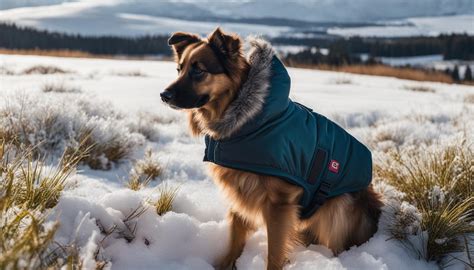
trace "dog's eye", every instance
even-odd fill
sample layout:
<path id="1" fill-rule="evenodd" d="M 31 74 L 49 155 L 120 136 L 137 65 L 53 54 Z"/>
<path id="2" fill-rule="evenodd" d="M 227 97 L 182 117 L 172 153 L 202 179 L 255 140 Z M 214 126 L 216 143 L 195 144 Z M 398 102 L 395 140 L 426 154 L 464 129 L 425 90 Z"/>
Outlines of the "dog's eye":
<path id="1" fill-rule="evenodd" d="M 193 73 L 196 75 L 201 75 L 204 71 L 201 69 L 196 67 L 194 68 L 193 69 Z"/>
<path id="2" fill-rule="evenodd" d="M 197 67 L 193 67 L 190 71 L 190 74 L 192 77 L 199 78 L 205 73 L 205 71 Z"/>

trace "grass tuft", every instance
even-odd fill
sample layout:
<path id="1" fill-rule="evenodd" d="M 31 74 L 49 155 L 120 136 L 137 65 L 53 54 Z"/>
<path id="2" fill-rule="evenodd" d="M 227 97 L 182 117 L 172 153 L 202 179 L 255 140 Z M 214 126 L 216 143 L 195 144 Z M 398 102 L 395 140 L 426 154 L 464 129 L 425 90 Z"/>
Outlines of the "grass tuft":
<path id="1" fill-rule="evenodd" d="M 406 90 L 417 92 L 429 93 L 433 93 L 437 92 L 431 87 L 419 85 L 415 86 L 408 86 L 409 85 L 402 87 Z"/>
<path id="2" fill-rule="evenodd" d="M 148 77 L 148 75 L 139 70 L 131 70 L 127 71 L 113 72 L 112 74 L 117 76 L 130 77 Z"/>
<path id="3" fill-rule="evenodd" d="M 474 152 L 468 143 L 464 142 L 456 146 L 449 146 L 439 150 L 413 149 L 402 152 L 398 151 L 392 152 L 390 158 L 374 168 L 376 177 L 385 180 L 404 194 L 404 199 L 416 207 L 421 215 L 421 230 L 427 234 L 416 232 L 422 239 L 424 243 L 423 247 L 415 248 L 420 256 L 427 260 L 433 260 L 443 264 L 452 253 L 461 252 L 466 252 L 466 245 L 463 241 L 464 237 L 472 237 L 474 229 Z M 394 238 L 409 243 L 410 233 L 404 233 L 402 228 L 412 224 L 417 218 L 406 216 L 399 221 L 395 222 L 391 231 Z M 473 262 L 465 262 L 468 266 Z"/>
<path id="4" fill-rule="evenodd" d="M 126 183 L 125 186 L 130 189 L 136 191 L 140 190 L 145 187 L 149 184 L 151 180 L 150 178 L 142 179 L 137 175 L 132 174 Z"/>
<path id="5" fill-rule="evenodd" d="M 143 159 L 136 161 L 132 169 L 131 170 L 129 178 L 125 186 L 130 189 L 136 191 L 141 189 L 147 186 L 150 182 L 154 180 L 162 174 L 162 168 L 159 161 L 157 156 L 152 153 L 151 149 L 148 149 L 145 154 L 145 156 Z"/>
<path id="6" fill-rule="evenodd" d="M 159 197 L 157 201 L 153 203 L 154 206 L 158 215 L 163 215 L 168 212 L 172 210 L 173 203 L 176 197 L 179 190 L 179 187 L 171 187 L 167 185 L 162 185 L 159 189 Z"/>
<path id="7" fill-rule="evenodd" d="M 464 98 L 464 102 L 467 103 L 474 104 L 474 94 L 467 94 Z"/>
<path id="8" fill-rule="evenodd" d="M 47 256 L 48 250 L 58 226 L 57 222 L 45 224 L 47 214 L 45 210 L 55 206 L 64 187 L 66 179 L 75 168 L 81 155 L 76 155 L 74 159 L 64 156 L 60 163 L 62 165 L 52 169 L 46 173 L 41 161 L 33 161 L 33 148 L 20 148 L 1 140 L 0 145 L 0 269 L 48 269 Z"/>
<path id="9" fill-rule="evenodd" d="M 45 75 L 52 74 L 61 74 L 70 73 L 70 72 L 55 66 L 37 65 L 36 65 L 26 69 L 21 73 L 26 75 L 37 74 Z"/>
<path id="10" fill-rule="evenodd" d="M 162 174 L 162 168 L 159 161 L 157 156 L 153 154 L 151 149 L 148 149 L 145 154 L 145 156 L 143 159 L 139 160 L 135 163 L 133 168 L 132 170 L 132 174 L 138 175 L 140 178 L 144 179 L 148 179 L 154 180 Z"/>
<path id="11" fill-rule="evenodd" d="M 67 86 L 65 84 L 61 83 L 55 83 L 57 84 L 51 83 L 46 83 L 48 84 L 44 84 L 41 88 L 41 91 L 45 93 L 52 93 L 50 92 L 57 93 L 81 93 L 82 91 L 81 89 L 77 87 Z"/>

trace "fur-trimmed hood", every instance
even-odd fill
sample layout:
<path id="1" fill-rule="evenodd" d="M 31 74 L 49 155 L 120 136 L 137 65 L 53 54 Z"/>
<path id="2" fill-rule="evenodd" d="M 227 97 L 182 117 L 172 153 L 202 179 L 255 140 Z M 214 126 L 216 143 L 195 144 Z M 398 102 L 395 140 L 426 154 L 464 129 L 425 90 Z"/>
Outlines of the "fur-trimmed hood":
<path id="1" fill-rule="evenodd" d="M 289 103 L 290 78 L 285 68 L 279 59 L 270 43 L 258 37 L 250 37 L 246 39 L 246 56 L 250 66 L 248 77 L 246 81 L 238 92 L 236 98 L 231 102 L 221 118 L 210 125 L 210 128 L 220 135 L 220 139 L 228 139 L 232 137 L 245 135 L 257 128 L 268 119 L 277 114 L 285 110 Z"/>

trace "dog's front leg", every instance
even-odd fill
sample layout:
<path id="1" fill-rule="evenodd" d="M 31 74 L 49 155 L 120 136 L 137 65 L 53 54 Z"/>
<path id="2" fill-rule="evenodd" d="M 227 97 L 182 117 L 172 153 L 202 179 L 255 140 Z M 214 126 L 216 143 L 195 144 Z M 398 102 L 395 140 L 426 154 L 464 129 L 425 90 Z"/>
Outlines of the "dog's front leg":
<path id="1" fill-rule="evenodd" d="M 230 225 L 230 246 L 226 256 L 221 259 L 218 263 L 216 269 L 222 270 L 227 269 L 231 269 L 235 268 L 235 262 L 242 252 L 249 234 L 255 230 L 253 226 L 252 226 L 238 214 L 232 211 L 230 211 L 227 218 Z"/>
<path id="2" fill-rule="evenodd" d="M 267 229 L 268 247 L 267 270 L 277 270 L 282 269 L 287 260 L 288 253 L 292 250 L 297 238 L 298 205 L 288 204 L 280 205 L 278 204 L 268 204 L 263 213 Z"/>

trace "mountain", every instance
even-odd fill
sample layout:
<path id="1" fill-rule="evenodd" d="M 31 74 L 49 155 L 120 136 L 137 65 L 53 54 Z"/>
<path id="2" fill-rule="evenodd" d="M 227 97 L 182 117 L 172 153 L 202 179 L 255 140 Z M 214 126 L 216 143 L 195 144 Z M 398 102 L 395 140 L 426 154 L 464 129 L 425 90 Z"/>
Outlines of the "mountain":
<path id="1" fill-rule="evenodd" d="M 82 0 L 76 1 L 42 0 L 35 1 L 25 0 L 1 0 L 0 5 L 0 21 L 7 21 L 50 30 L 91 35 L 108 35 L 131 36 L 149 34 L 167 34 L 171 32 L 183 30 L 206 34 L 220 24 L 226 29 L 243 35 L 252 34 L 261 34 L 269 36 L 296 35 L 307 33 L 324 33 L 331 27 L 350 28 L 350 34 L 354 32 L 351 27 L 369 27 L 394 23 L 414 26 L 417 29 L 404 29 L 389 32 L 400 35 L 449 33 L 471 31 L 472 25 L 469 21 L 474 19 L 474 0 L 419 0 L 415 1 L 405 0 L 295 0 L 291 1 L 273 0 L 229 1 L 201 0 L 166 0 L 162 1 L 142 0 Z M 426 27 L 421 20 L 411 19 L 430 17 L 435 19 L 441 16 L 449 21 L 452 16 L 467 16 L 462 21 L 468 24 L 457 26 L 452 24 L 447 28 L 441 23 L 433 23 Z M 337 30 L 332 33 L 345 33 Z M 384 29 L 379 32 L 383 35 Z"/>

